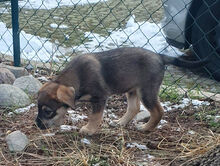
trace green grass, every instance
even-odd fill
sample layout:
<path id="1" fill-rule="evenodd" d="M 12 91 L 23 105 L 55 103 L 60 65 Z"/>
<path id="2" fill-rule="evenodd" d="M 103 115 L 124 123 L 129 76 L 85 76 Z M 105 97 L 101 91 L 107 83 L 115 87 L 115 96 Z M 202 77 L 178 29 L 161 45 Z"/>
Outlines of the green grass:
<path id="1" fill-rule="evenodd" d="M 217 116 L 219 111 L 217 109 L 211 110 L 207 110 L 205 107 L 203 110 L 199 112 L 194 115 L 195 117 L 195 119 L 200 120 L 202 122 L 204 122 L 208 124 L 212 129 L 216 129 L 220 128 L 220 122 L 215 121 L 215 116 Z"/>
<path id="2" fill-rule="evenodd" d="M 106 158 L 100 157 L 96 158 L 98 157 L 92 157 L 88 162 L 89 165 L 95 165 L 96 164 L 100 166 L 109 166 L 108 159 Z"/>
<path id="3" fill-rule="evenodd" d="M 157 23 L 161 20 L 163 11 L 160 0 L 155 0 L 153 4 L 152 1 L 145 0 L 143 1 L 139 0 L 135 1 L 131 0 L 110 0 L 106 2 L 100 2 L 96 4 L 91 4 L 71 6 L 64 6 L 57 8 L 46 10 L 42 10 L 29 9 L 21 8 L 19 15 L 20 29 L 23 30 L 27 33 L 37 36 L 49 38 L 52 41 L 58 40 L 60 44 L 65 46 L 70 47 L 74 45 L 79 45 L 89 40 L 84 37 L 84 32 L 88 32 L 97 33 L 103 36 L 108 36 L 111 30 L 115 30 L 119 28 L 123 28 L 125 24 L 131 15 L 135 15 L 137 21 L 144 21 L 157 22 Z M 0 20 L 6 23 L 7 27 L 11 27 L 11 13 L 0 14 Z M 50 26 L 51 23 L 55 23 L 59 25 L 63 24 L 69 27 L 65 29 L 57 29 Z M 4 8 L 6 7 L 3 3 L 0 7 Z M 68 35 L 70 37 L 68 39 L 64 36 Z"/>
<path id="4" fill-rule="evenodd" d="M 159 96 L 162 101 L 169 101 L 175 103 L 182 99 L 184 96 L 182 93 L 181 95 L 178 89 L 175 85 L 169 85 L 171 86 L 167 86 L 166 88 L 160 90 Z"/>

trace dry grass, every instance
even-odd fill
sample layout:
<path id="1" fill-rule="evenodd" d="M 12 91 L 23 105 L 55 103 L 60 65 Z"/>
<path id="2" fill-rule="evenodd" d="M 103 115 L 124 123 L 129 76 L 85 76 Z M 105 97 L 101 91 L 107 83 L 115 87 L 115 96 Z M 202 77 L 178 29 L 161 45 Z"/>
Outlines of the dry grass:
<path id="1" fill-rule="evenodd" d="M 0 158 L 3 159 L 0 163 L 0 165 L 33 165 L 31 166 L 40 165 L 55 165 L 59 166 L 63 165 L 78 166 L 86 166 L 98 164 L 105 166 L 109 165 L 128 166 L 136 165 L 136 161 L 142 156 L 143 152 L 142 150 L 135 148 L 127 148 L 126 145 L 130 140 L 135 138 L 135 133 L 139 136 L 135 131 L 130 132 L 120 128 L 118 128 L 113 131 L 106 129 L 102 130 L 100 134 L 92 137 L 86 137 L 92 144 L 87 144 L 80 142 L 84 135 L 78 135 L 77 131 L 69 132 L 57 133 L 51 136 L 41 136 L 44 134 L 39 131 L 42 135 L 35 138 L 31 139 L 29 146 L 26 148 L 25 152 L 13 154 L 14 153 L 8 154 L 0 150 Z M 166 160 L 169 161 L 168 165 L 178 159 L 185 158 L 185 161 L 193 160 L 209 151 L 219 145 L 220 145 L 220 135 L 210 131 L 205 136 L 198 133 L 192 134 L 186 134 L 185 132 L 180 135 L 173 140 L 172 136 L 160 138 L 161 141 L 156 142 L 157 148 L 148 150 L 143 153 L 147 154 L 155 155 L 155 160 L 160 161 Z M 128 137 L 132 133 L 132 138 Z"/>
<path id="2" fill-rule="evenodd" d="M 165 138 L 161 140 L 161 141 L 158 145 L 158 149 L 168 152 L 166 153 L 169 154 L 159 159 L 169 159 L 173 158 L 169 163 L 168 165 L 175 161 L 176 160 L 185 158 L 186 162 L 180 165 L 182 165 L 185 163 L 195 159 L 203 155 L 213 149 L 219 145 L 220 145 L 220 134 L 214 133 L 211 130 L 205 134 L 203 132 L 202 136 L 200 133 L 188 134 L 185 133 L 177 139 L 175 143 L 171 141 L 170 143 L 169 138 Z"/>
<path id="3" fill-rule="evenodd" d="M 44 131 L 39 130 L 33 123 L 36 116 L 37 109 L 35 106 L 29 113 L 25 113 L 21 115 L 17 115 L 13 117 L 8 117 L 2 114 L 0 117 L 0 132 L 5 133 L 5 136 L 0 136 L 0 165 L 15 166 L 38 166 L 40 165 L 45 166 L 49 165 L 60 166 L 88 166 L 92 165 L 109 166 L 133 166 L 143 163 L 154 166 L 159 164 L 162 165 L 169 165 L 178 166 L 190 160 L 193 160 L 220 145 L 220 134 L 212 132 L 204 122 L 196 119 L 192 116 L 183 116 L 185 111 L 181 110 L 175 110 L 165 113 L 164 119 L 169 122 L 160 129 L 157 129 L 153 132 L 149 134 L 137 131 L 133 123 L 129 124 L 127 128 L 114 128 L 109 126 L 108 122 L 104 120 L 102 128 L 97 135 L 89 137 L 79 134 L 78 130 L 69 131 L 63 132 L 56 129 Z M 23 153 L 10 153 L 4 139 L 6 135 L 15 130 L 20 130 L 26 134 L 30 140 L 30 143 Z M 117 107 L 116 116 L 120 117 L 126 107 L 123 97 L 113 97 L 108 105 L 109 108 Z M 131 148 L 127 147 L 127 143 L 133 143 L 135 142 L 142 145 L 146 145 L 147 149 L 146 150 L 142 150 L 135 147 Z M 79 128 L 85 124 L 87 120 L 82 120 L 76 124 Z M 88 139 L 92 144 L 87 144 L 80 141 L 84 138 Z M 211 110 L 220 108 L 214 104 L 213 107 L 209 106 Z M 148 155 L 155 156 L 151 160 Z M 66 124 L 72 125 L 67 120 Z M 188 106 L 187 110 L 194 109 L 189 107 Z M 190 131 L 194 131 L 194 133 L 190 133 Z M 51 133 L 51 137 L 47 135 Z M 122 112 L 118 109 L 122 109 Z"/>
<path id="4" fill-rule="evenodd" d="M 138 149 L 132 148 L 126 148 L 125 144 L 124 131 L 123 129 L 119 129 L 113 133 L 104 131 L 99 135 L 87 138 L 90 140 L 92 139 L 91 144 L 86 144 L 81 142 L 81 139 L 85 137 L 82 135 L 78 135 L 77 132 L 69 132 L 57 133 L 51 136 L 40 136 L 36 138 L 31 139 L 30 143 L 24 152 L 20 153 L 14 153 L 8 154 L 0 150 L 0 158 L 3 159 L 0 163 L 0 165 L 57 165 L 85 166 L 94 164 L 98 163 L 102 165 L 125 165 L 130 166 L 134 160 L 134 152 L 138 152 Z M 39 133 L 43 134 L 39 129 Z M 119 134 L 119 137 L 115 137 Z"/>

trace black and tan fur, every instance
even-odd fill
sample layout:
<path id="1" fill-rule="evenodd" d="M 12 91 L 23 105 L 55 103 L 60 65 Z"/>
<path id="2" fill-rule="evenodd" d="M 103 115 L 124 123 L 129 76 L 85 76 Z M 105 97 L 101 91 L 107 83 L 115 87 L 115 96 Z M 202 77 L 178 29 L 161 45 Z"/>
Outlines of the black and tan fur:
<path id="1" fill-rule="evenodd" d="M 118 49 L 90 54 L 85 54 L 74 58 L 54 80 L 45 84 L 39 91 L 38 104 L 38 116 L 36 120 L 38 126 L 42 129 L 62 125 L 67 108 L 68 107 L 74 108 L 75 103 L 80 99 L 87 98 L 92 104 L 93 109 L 91 115 L 90 114 L 88 124 L 81 128 L 80 132 L 91 135 L 95 133 L 100 125 L 106 101 L 111 94 L 121 94 L 126 93 L 128 104 L 127 111 L 122 118 L 117 121 L 118 124 L 124 126 L 130 122 L 140 110 L 140 100 L 149 111 L 151 115 L 150 120 L 145 124 L 137 128 L 142 131 L 152 131 L 159 123 L 163 115 L 163 109 L 158 98 L 159 89 L 163 79 L 166 64 L 170 64 L 187 68 L 198 67 L 207 63 L 207 60 L 191 62 L 183 60 L 179 58 L 169 57 L 165 55 L 156 54 L 148 50 L 141 48 L 118 48 Z"/>

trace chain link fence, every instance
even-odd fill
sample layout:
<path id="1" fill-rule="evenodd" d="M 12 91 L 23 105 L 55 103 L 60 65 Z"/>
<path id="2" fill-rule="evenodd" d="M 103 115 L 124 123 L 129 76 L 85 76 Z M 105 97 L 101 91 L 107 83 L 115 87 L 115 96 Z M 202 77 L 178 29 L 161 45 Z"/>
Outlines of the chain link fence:
<path id="1" fill-rule="evenodd" d="M 215 99 L 219 98 L 220 87 L 218 82 L 213 79 L 220 80 L 220 25 L 219 21 L 220 17 L 220 4 L 219 0 L 135 0 L 35 0 L 18 0 L 19 10 L 20 53 L 22 65 L 37 72 L 41 69 L 45 69 L 50 72 L 61 70 L 69 60 L 77 54 L 107 50 L 119 47 L 133 46 L 146 48 L 155 52 L 167 54 L 171 56 L 178 56 L 186 53 L 185 59 L 202 59 L 207 56 L 211 57 L 211 63 L 201 71 L 194 71 L 184 70 L 169 66 L 167 69 L 163 83 L 161 97 L 180 98 L 187 96 L 193 97 L 200 94 L 207 97 L 211 97 Z M 12 59 L 13 53 L 12 26 L 11 9 L 11 1 L 0 0 L 0 56 L 2 61 L 6 61 Z M 177 46 L 175 47 L 171 46 L 170 44 Z M 187 48 L 186 50 L 181 48 Z"/>

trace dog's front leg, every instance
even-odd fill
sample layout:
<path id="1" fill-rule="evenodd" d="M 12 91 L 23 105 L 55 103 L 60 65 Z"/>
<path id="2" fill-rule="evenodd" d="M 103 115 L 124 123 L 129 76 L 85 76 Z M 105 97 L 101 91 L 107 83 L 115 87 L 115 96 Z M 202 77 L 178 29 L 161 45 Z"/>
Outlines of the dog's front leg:
<path id="1" fill-rule="evenodd" d="M 80 134 L 81 133 L 89 135 L 93 135 L 98 129 L 102 121 L 104 108 L 105 106 L 105 102 L 101 101 L 103 102 L 92 103 L 92 109 L 93 109 L 91 114 L 89 116 L 89 120 L 87 124 L 88 125 L 83 126 L 80 130 Z"/>

